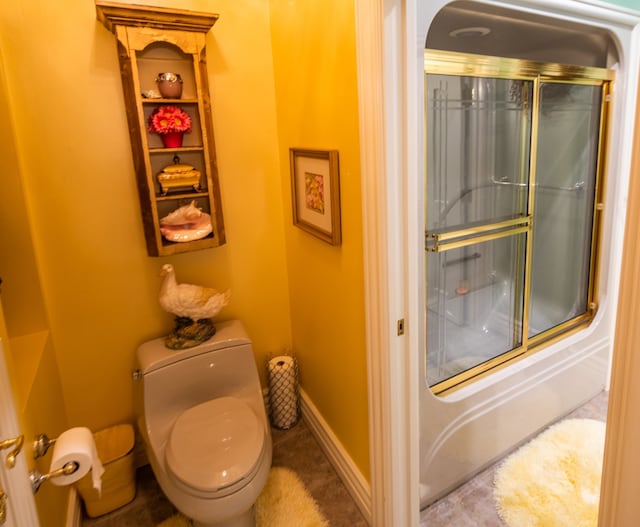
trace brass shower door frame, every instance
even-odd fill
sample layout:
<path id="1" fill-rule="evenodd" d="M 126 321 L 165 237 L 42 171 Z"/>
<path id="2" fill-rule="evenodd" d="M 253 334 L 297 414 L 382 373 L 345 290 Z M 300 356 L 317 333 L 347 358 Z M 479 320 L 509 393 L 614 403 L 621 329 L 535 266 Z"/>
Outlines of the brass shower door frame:
<path id="1" fill-rule="evenodd" d="M 513 342 L 521 341 L 521 345 L 429 387 L 435 395 L 443 395 L 496 371 L 517 359 L 521 359 L 558 340 L 587 326 L 593 319 L 597 310 L 598 265 L 604 205 L 605 173 L 609 117 L 612 97 L 611 92 L 615 72 L 604 68 L 587 67 L 433 50 L 424 50 L 425 94 L 427 83 L 426 75 L 430 74 L 528 81 L 532 83 L 532 92 L 528 166 L 521 167 L 528 172 L 526 214 L 519 217 L 452 230 L 448 229 L 429 232 L 425 230 L 425 252 L 441 252 L 504 237 L 525 234 L 524 265 L 523 298 L 520 311 L 515 314 L 522 322 L 513 329 L 520 335 Z M 529 338 L 529 309 L 531 298 L 531 276 L 534 224 L 537 148 L 539 131 L 540 89 L 542 83 L 550 83 L 598 86 L 602 88 L 591 236 L 589 271 L 585 312 Z M 429 132 L 425 104 L 425 146 L 428 140 Z M 425 176 L 427 172 L 427 151 L 425 147 Z M 424 357 L 426 369 L 427 354 Z"/>

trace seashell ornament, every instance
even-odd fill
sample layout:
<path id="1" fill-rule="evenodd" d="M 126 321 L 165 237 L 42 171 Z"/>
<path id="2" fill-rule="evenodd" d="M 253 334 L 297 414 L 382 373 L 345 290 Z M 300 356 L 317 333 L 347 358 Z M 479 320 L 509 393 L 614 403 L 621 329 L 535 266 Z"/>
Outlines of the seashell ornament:
<path id="1" fill-rule="evenodd" d="M 197 207 L 194 200 L 189 205 L 183 206 L 175 210 L 160 220 L 160 230 L 162 234 L 167 240 L 175 242 L 186 242 L 204 238 L 212 232 L 211 216 Z"/>

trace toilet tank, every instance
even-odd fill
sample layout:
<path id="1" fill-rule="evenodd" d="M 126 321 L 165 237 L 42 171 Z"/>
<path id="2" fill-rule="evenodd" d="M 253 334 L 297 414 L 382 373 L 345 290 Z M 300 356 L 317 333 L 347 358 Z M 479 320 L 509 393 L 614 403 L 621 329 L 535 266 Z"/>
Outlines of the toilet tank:
<path id="1" fill-rule="evenodd" d="M 182 350 L 171 350 L 164 345 L 164 338 L 159 338 L 142 344 L 138 349 L 136 355 L 142 386 L 141 394 L 142 404 L 137 403 L 140 424 L 148 431 L 153 430 L 153 440 L 164 442 L 176 418 L 188 408 L 218 397 L 233 396 L 246 402 L 264 422 L 268 430 L 268 424 L 259 379 L 251 342 L 239 320 L 216 323 L 216 334 L 209 340 L 195 347 Z"/>

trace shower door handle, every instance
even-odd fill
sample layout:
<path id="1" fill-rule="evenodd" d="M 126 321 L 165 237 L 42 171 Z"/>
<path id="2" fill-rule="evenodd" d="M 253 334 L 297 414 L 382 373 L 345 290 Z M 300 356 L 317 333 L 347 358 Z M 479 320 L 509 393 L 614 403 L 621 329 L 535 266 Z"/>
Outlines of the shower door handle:
<path id="1" fill-rule="evenodd" d="M 528 232 L 531 228 L 532 220 L 531 216 L 527 216 L 484 225 L 480 225 L 454 231 L 432 233 L 434 232 L 425 232 L 425 250 L 431 252 L 439 252 L 462 247 L 517 234 Z"/>

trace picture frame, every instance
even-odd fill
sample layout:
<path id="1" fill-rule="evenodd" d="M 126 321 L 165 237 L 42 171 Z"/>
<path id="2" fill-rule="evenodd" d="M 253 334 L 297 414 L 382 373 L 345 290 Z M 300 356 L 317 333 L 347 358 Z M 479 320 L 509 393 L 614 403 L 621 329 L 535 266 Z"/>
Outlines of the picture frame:
<path id="1" fill-rule="evenodd" d="M 337 150 L 321 150 L 294 148 L 290 148 L 290 162 L 293 224 L 303 230 L 332 245 L 341 245 L 341 240 L 340 181 L 339 180 L 339 155 Z"/>

